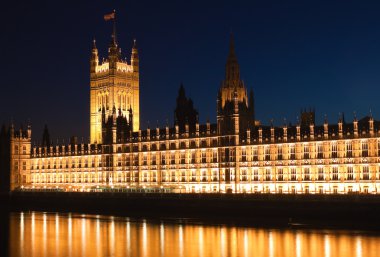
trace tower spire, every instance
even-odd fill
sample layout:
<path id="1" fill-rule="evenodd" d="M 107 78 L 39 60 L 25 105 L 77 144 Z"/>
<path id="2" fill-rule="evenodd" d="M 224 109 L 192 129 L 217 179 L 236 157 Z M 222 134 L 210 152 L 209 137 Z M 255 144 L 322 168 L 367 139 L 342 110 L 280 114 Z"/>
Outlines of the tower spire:
<path id="1" fill-rule="evenodd" d="M 236 55 L 235 53 L 234 40 L 233 34 L 231 32 L 230 37 L 230 39 L 229 52 L 226 64 L 226 81 L 229 85 L 229 87 L 236 87 L 239 82 L 240 78 L 240 70 Z"/>

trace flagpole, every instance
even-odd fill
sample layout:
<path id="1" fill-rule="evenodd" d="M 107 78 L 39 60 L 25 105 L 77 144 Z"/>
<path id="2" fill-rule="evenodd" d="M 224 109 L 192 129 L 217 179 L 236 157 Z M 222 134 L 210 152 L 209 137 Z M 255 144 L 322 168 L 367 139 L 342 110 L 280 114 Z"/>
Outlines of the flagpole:
<path id="1" fill-rule="evenodd" d="M 113 36 L 114 42 L 116 45 L 117 40 L 116 39 L 116 12 L 114 8 L 113 13 L 114 13 L 113 24 Z"/>

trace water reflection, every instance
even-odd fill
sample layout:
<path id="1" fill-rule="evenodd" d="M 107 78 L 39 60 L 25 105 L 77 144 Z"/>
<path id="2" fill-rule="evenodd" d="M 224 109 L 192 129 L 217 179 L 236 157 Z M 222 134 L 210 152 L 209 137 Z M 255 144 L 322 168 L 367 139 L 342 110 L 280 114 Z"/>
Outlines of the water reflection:
<path id="1" fill-rule="evenodd" d="M 380 236 L 334 231 L 325 232 L 321 231 L 274 230 L 239 227 L 198 225 L 168 222 L 133 221 L 123 218 L 95 215 L 54 214 L 46 213 L 25 212 L 10 214 L 10 257 L 49 256 L 95 256 L 147 256 L 178 256 L 182 257 L 203 256 L 259 257 L 263 256 L 278 257 L 315 257 L 319 256 L 330 257 L 338 256 L 355 257 L 368 257 L 377 256 L 380 251 Z"/>

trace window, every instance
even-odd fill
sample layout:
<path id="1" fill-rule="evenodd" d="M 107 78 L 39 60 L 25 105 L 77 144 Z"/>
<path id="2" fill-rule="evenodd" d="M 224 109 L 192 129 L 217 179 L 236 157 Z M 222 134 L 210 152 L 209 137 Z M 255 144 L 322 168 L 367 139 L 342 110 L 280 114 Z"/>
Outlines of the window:
<path id="1" fill-rule="evenodd" d="M 362 141 L 362 146 L 361 144 L 362 148 L 362 157 L 368 157 L 368 142 L 366 141 Z"/>
<path id="2" fill-rule="evenodd" d="M 22 154 L 24 154 L 25 156 L 26 152 L 26 146 L 23 146 L 22 149 Z"/>
<path id="3" fill-rule="evenodd" d="M 270 160 L 270 147 L 269 146 L 265 146 L 264 148 L 265 156 L 265 160 L 268 161 Z"/>
<path id="4" fill-rule="evenodd" d="M 191 163 L 196 163 L 196 154 L 193 150 L 193 152 L 191 152 Z"/>
<path id="5" fill-rule="evenodd" d="M 215 149 L 213 152 L 213 163 L 217 163 L 218 162 L 217 158 L 218 154 L 217 156 L 217 152 Z"/>
<path id="6" fill-rule="evenodd" d="M 203 170 L 202 173 L 202 182 L 207 182 L 207 174 L 205 170 Z"/>
<path id="7" fill-rule="evenodd" d="M 270 169 L 266 169 L 265 172 L 265 180 L 267 181 L 271 181 L 271 170 Z"/>
<path id="8" fill-rule="evenodd" d="M 191 180 L 192 182 L 196 182 L 196 173 L 197 172 L 193 171 L 191 173 Z"/>
<path id="9" fill-rule="evenodd" d="M 280 168 L 278 170 L 278 179 L 277 177 L 278 181 L 283 181 L 283 170 L 284 169 Z"/>
<path id="10" fill-rule="evenodd" d="M 161 156 L 161 164 L 164 165 L 166 164 L 166 158 L 164 152 Z"/>
<path id="11" fill-rule="evenodd" d="M 170 158 L 171 156 L 171 164 L 174 165 L 175 163 L 175 153 L 171 153 Z"/>
<path id="12" fill-rule="evenodd" d="M 253 147 L 252 152 L 252 160 L 254 161 L 258 161 L 258 151 L 257 147 Z"/>
<path id="13" fill-rule="evenodd" d="M 22 166 L 22 170 L 26 170 L 27 169 L 27 165 L 25 161 L 24 161 Z"/>
<path id="14" fill-rule="evenodd" d="M 187 172 L 183 171 L 181 173 L 181 180 L 182 182 L 186 182 L 186 173 Z"/>
<path id="15" fill-rule="evenodd" d="M 346 149 L 346 156 L 347 158 L 351 158 L 352 156 L 352 143 L 350 140 L 348 143 L 347 141 L 345 145 Z"/>
<path id="16" fill-rule="evenodd" d="M 318 167 L 318 180 L 321 181 L 325 180 L 324 171 L 323 167 Z"/>
<path id="17" fill-rule="evenodd" d="M 304 159 L 309 159 L 310 155 L 309 150 L 309 145 L 308 144 L 304 144 L 303 148 L 304 154 Z"/>
<path id="18" fill-rule="evenodd" d="M 318 144 L 317 147 L 317 158 L 319 159 L 323 158 L 323 145 L 322 144 Z"/>
<path id="19" fill-rule="evenodd" d="M 291 168 L 291 181 L 296 181 L 297 179 L 296 168 Z"/>
<path id="20" fill-rule="evenodd" d="M 154 151 L 151 155 L 150 161 L 151 163 L 151 165 L 156 165 L 156 154 Z"/>
<path id="21" fill-rule="evenodd" d="M 136 153 L 133 157 L 134 161 L 133 161 L 135 166 L 139 165 L 139 158 L 137 154 Z"/>
<path id="22" fill-rule="evenodd" d="M 143 155 L 143 165 L 147 165 L 147 161 L 148 157 L 146 153 Z"/>
<path id="23" fill-rule="evenodd" d="M 18 171 L 19 169 L 19 165 L 18 161 L 15 161 L 14 164 L 14 170 Z"/>
<path id="24" fill-rule="evenodd" d="M 181 164 L 185 164 L 185 152 L 181 152 L 180 155 L 180 160 Z"/>
<path id="25" fill-rule="evenodd" d="M 347 180 L 354 180 L 354 176 L 353 167 L 351 166 L 349 167 L 347 167 Z"/>
<path id="26" fill-rule="evenodd" d="M 15 150 L 15 154 L 19 154 L 19 147 L 17 144 L 14 148 Z"/>
<path id="27" fill-rule="evenodd" d="M 202 163 L 206 163 L 206 151 L 202 151 L 201 154 L 202 159 Z"/>
<path id="28" fill-rule="evenodd" d="M 242 148 L 241 156 L 241 160 L 242 162 L 246 162 L 247 161 L 246 154 L 246 149 L 244 148 Z"/>
<path id="29" fill-rule="evenodd" d="M 279 145 L 277 147 L 277 158 L 278 160 L 282 160 L 283 159 L 282 154 L 282 147 L 283 146 Z"/>
<path id="30" fill-rule="evenodd" d="M 152 172 L 152 182 L 157 182 L 157 174 L 154 170 L 154 172 Z"/>
<path id="31" fill-rule="evenodd" d="M 339 179 L 338 168 L 339 167 L 333 167 L 332 170 L 332 180 L 338 180 Z"/>
<path id="32" fill-rule="evenodd" d="M 362 171 L 363 169 L 363 180 L 369 180 L 370 176 L 369 175 L 369 167 L 367 166 L 363 166 Z"/>
<path id="33" fill-rule="evenodd" d="M 213 182 L 218 181 L 218 172 L 215 170 L 212 171 L 213 181 L 215 181 Z"/>
<path id="34" fill-rule="evenodd" d="M 255 181 L 259 181 L 259 176 L 258 169 L 254 169 L 253 172 L 253 180 Z"/>
<path id="35" fill-rule="evenodd" d="M 304 181 L 309 181 L 310 179 L 310 169 L 308 168 L 304 168 Z"/>
<path id="36" fill-rule="evenodd" d="M 246 170 L 242 170 L 241 175 L 241 180 L 243 181 L 247 181 L 248 180 L 247 177 L 247 171 Z"/>
<path id="37" fill-rule="evenodd" d="M 337 145 L 335 141 L 333 144 L 332 142 L 331 149 L 331 156 L 332 158 L 336 158 L 338 157 L 337 150 Z"/>
<path id="38" fill-rule="evenodd" d="M 290 159 L 293 160 L 295 159 L 295 145 L 290 145 L 289 147 Z"/>

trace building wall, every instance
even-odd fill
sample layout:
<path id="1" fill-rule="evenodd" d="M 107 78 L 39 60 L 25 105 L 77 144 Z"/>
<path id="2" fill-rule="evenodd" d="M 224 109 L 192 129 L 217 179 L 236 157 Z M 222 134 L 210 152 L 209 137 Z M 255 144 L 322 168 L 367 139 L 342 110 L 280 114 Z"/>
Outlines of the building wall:
<path id="1" fill-rule="evenodd" d="M 132 189 L 167 189 L 176 192 L 214 192 L 279 193 L 335 193 L 346 194 L 351 192 L 376 193 L 380 192 L 380 171 L 379 167 L 380 147 L 380 134 L 351 136 L 342 137 L 330 136 L 326 139 L 321 135 L 312 140 L 308 137 L 300 140 L 290 138 L 286 140 L 280 139 L 273 142 L 264 138 L 260 144 L 259 138 L 249 139 L 236 146 L 218 146 L 218 135 L 210 131 L 188 137 L 179 134 L 169 135 L 167 131 L 158 138 L 152 136 L 135 138 L 132 143 L 108 145 L 88 145 L 93 150 L 77 150 L 85 148 L 84 145 L 68 146 L 63 151 L 61 146 L 51 147 L 50 151 L 34 148 L 30 157 L 30 165 L 25 173 L 29 174 L 30 166 L 30 180 L 21 184 L 26 188 L 44 188 L 68 190 L 100 190 L 105 188 Z M 226 148 L 230 152 L 229 159 L 225 159 Z"/>

